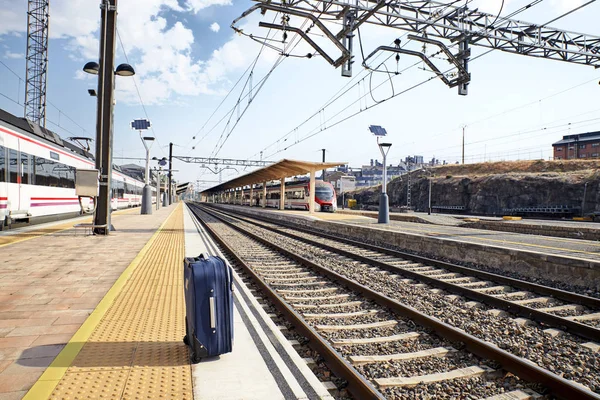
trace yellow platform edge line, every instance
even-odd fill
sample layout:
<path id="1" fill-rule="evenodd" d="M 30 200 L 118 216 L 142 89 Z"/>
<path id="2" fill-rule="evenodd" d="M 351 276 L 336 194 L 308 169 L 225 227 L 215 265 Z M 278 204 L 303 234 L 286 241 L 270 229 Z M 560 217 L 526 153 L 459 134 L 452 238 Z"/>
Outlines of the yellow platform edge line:
<path id="1" fill-rule="evenodd" d="M 98 325 L 141 261 L 150 249 L 165 225 L 170 219 L 174 213 L 181 205 L 180 203 L 168 216 L 126 269 L 122 273 L 97 306 L 69 341 L 66 345 L 23 398 L 22 400 L 33 400 L 48 399 L 76 357 Z"/>
<path id="2" fill-rule="evenodd" d="M 35 229 L 30 232 L 23 232 L 25 233 L 29 233 L 33 234 L 29 237 L 25 237 L 8 242 L 9 243 L 0 244 L 0 248 L 18 243 L 29 240 L 48 235 L 65 231 L 70 229 L 74 229 L 74 226 L 69 223 L 60 223 L 60 219 L 54 226 L 58 227 L 54 231 L 35 234 L 40 231 Z M 132 214 L 132 210 L 134 210 L 137 208 L 133 208 L 129 209 L 124 209 L 115 211 L 110 214 L 114 215 L 123 215 Z M 86 219 L 82 222 L 91 222 L 91 219 Z M 62 229 L 63 225 L 70 225 Z M 52 229 L 52 226 L 48 228 L 48 229 Z"/>

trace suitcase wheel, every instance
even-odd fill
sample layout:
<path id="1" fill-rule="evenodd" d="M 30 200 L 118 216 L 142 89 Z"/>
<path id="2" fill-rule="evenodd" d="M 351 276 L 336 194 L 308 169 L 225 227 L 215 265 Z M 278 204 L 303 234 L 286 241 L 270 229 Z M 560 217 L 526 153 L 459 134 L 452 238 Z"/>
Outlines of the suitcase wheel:
<path id="1" fill-rule="evenodd" d="M 190 344 L 190 342 L 187 333 L 183 338 L 183 343 L 189 346 Z"/>
<path id="2" fill-rule="evenodd" d="M 190 358 L 192 363 L 195 364 L 200 362 L 201 361 L 201 357 L 200 357 L 194 352 L 192 352 Z"/>

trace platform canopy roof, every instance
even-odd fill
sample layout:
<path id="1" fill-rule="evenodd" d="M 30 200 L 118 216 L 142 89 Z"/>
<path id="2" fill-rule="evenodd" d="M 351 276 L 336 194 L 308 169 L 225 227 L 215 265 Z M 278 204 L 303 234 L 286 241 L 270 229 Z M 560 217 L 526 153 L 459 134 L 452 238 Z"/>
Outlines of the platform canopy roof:
<path id="1" fill-rule="evenodd" d="M 242 187 L 248 185 L 262 183 L 267 181 L 276 180 L 297 175 L 303 175 L 311 172 L 343 165 L 348 164 L 345 162 L 313 162 L 284 159 L 276 163 L 233 179 L 201 192 L 205 194 L 219 192 L 223 191 L 227 189 Z"/>

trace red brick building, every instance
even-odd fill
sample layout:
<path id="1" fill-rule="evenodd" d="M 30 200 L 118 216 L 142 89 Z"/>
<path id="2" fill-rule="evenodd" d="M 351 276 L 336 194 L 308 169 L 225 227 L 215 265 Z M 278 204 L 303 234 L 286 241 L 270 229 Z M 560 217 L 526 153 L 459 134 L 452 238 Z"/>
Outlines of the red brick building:
<path id="1" fill-rule="evenodd" d="M 553 154 L 555 160 L 566 159 L 589 159 L 600 158 L 600 131 L 563 136 L 563 139 L 553 144 Z"/>

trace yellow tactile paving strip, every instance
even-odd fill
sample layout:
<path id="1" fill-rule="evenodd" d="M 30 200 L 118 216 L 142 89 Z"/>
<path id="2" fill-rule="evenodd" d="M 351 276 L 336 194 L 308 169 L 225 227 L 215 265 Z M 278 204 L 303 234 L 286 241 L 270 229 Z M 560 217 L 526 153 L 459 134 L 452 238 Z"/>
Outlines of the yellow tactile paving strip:
<path id="1" fill-rule="evenodd" d="M 26 399 L 173 399 L 192 399 L 191 370 L 187 348 L 182 341 L 185 329 L 185 314 L 182 281 L 182 270 L 184 250 L 183 210 L 180 204 L 110 290 L 97 308 L 41 377 L 27 395 Z"/>
<path id="2" fill-rule="evenodd" d="M 0 247 L 20 242 L 42 236 L 62 231 L 73 228 L 74 222 L 71 221 L 66 223 L 58 224 L 42 228 L 34 229 L 13 235 L 0 236 Z M 140 212 L 140 208 L 132 208 L 130 209 L 126 209 L 113 212 L 112 215 L 131 214 L 135 212 Z M 90 218 L 82 220 L 76 223 L 88 223 L 92 221 L 91 216 Z"/>

